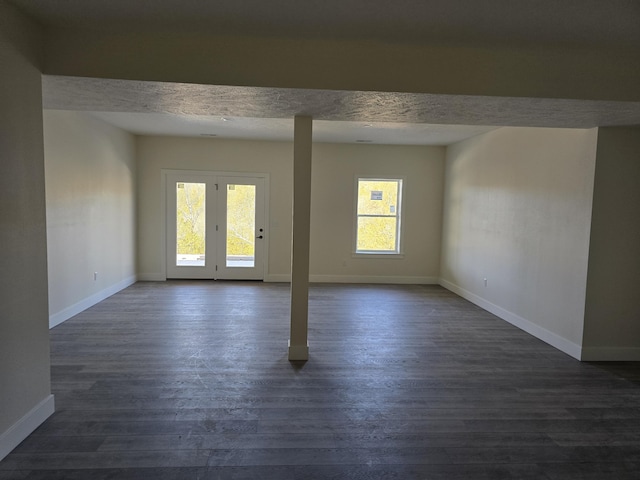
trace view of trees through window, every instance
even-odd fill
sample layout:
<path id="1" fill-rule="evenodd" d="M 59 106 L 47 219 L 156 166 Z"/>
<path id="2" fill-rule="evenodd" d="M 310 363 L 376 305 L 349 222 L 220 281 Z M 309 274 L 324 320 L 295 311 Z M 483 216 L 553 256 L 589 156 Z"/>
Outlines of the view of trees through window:
<path id="1" fill-rule="evenodd" d="M 205 215 L 206 185 L 203 183 L 185 183 L 181 182 L 176 184 L 177 212 L 177 248 L 176 252 L 178 257 L 197 256 L 191 260 L 204 260 L 205 252 Z"/>
<path id="2" fill-rule="evenodd" d="M 358 179 L 356 252 L 365 253 L 399 253 L 399 235 L 402 180 L 398 179 L 362 179 Z"/>
<path id="3" fill-rule="evenodd" d="M 234 260 L 229 257 L 253 258 L 255 253 L 255 213 L 256 191 L 255 185 L 228 185 L 227 190 L 227 243 L 226 248 L 227 262 Z"/>
<path id="4" fill-rule="evenodd" d="M 177 248 L 176 252 L 179 265 L 204 265 L 206 238 L 206 185 L 202 183 L 193 183 L 179 182 L 176 186 L 177 227 L 176 234 Z M 255 213 L 256 191 L 255 185 L 228 185 L 226 203 L 227 207 L 226 242 L 226 254 L 227 260 L 253 260 L 255 252 Z M 245 263 L 234 266 L 253 266 Z"/>
<path id="5" fill-rule="evenodd" d="M 402 179 L 374 179 L 358 178 L 356 253 L 399 253 L 400 237 L 400 220 Z M 191 183 L 181 182 L 176 184 L 177 202 L 177 252 L 178 262 L 197 262 L 192 264 L 204 265 L 206 242 L 206 230 L 205 225 L 206 187 L 205 183 Z M 253 261 L 255 253 L 255 213 L 256 191 L 255 185 L 230 185 L 226 189 L 227 218 L 226 229 L 226 253 L 227 263 Z M 233 266 L 253 266 L 242 263 Z"/>

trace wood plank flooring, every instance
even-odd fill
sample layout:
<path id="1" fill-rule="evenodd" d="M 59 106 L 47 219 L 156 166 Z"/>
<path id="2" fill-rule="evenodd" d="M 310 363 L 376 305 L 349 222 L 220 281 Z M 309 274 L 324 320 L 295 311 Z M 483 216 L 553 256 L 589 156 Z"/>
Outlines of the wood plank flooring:
<path id="1" fill-rule="evenodd" d="M 171 281 L 164 283 L 138 283 L 51 330 L 52 386 L 58 411 L 0 464 L 0 479 L 279 479 L 640 479 L 640 364 L 582 364 L 438 286 L 313 285 L 310 294 L 310 361 L 294 365 L 287 360 L 289 285 L 246 282 Z"/>

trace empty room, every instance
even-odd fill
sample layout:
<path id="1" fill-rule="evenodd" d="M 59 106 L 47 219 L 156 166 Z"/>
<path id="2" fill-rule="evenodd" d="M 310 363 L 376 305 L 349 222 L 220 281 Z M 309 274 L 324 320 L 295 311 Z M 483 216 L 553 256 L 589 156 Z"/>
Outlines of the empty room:
<path id="1" fill-rule="evenodd" d="M 321 5 L 156 2 L 149 10 L 128 2 L 60 2 L 0 0 L 2 179 L 3 312 L 0 322 L 0 479 L 109 478 L 636 478 L 640 469 L 640 222 L 640 58 L 639 7 L 635 2 L 541 3 L 534 8 L 498 1 L 410 2 L 400 5 L 325 2 Z"/>

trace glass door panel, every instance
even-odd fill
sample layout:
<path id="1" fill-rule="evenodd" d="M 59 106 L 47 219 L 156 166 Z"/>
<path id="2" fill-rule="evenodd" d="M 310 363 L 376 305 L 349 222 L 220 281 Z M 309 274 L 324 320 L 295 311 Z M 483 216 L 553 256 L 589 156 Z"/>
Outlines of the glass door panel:
<path id="1" fill-rule="evenodd" d="M 167 278 L 190 278 L 213 279 L 215 275 L 215 218 L 211 219 L 211 212 L 215 215 L 216 203 L 215 177 L 189 174 L 169 173 L 166 177 L 166 274 Z"/>
<path id="2" fill-rule="evenodd" d="M 265 178 L 248 176 L 224 176 L 211 172 L 165 171 L 166 223 L 166 278 L 262 280 L 264 275 L 264 256 L 266 240 L 265 221 L 266 211 Z"/>
<path id="3" fill-rule="evenodd" d="M 256 185 L 228 184 L 226 191 L 226 244 L 225 267 L 255 268 L 255 249 L 256 237 L 255 233 L 256 191 Z"/>
<path id="4" fill-rule="evenodd" d="M 206 183 L 199 183 L 176 182 L 176 266 L 183 266 L 204 267 L 206 256 Z"/>
<path id="5" fill-rule="evenodd" d="M 217 278 L 224 279 L 239 279 L 254 280 L 263 279 L 264 273 L 264 259 L 263 254 L 265 250 L 266 235 L 265 230 L 264 179 L 257 177 L 246 177 L 219 177 L 218 181 L 221 194 L 218 205 L 218 222 L 225 228 L 220 228 L 218 244 L 225 246 L 219 250 Z"/>

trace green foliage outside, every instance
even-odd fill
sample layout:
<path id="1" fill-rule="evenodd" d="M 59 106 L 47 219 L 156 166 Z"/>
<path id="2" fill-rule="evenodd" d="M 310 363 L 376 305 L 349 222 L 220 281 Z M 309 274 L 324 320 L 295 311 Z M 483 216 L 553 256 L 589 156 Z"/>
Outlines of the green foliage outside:
<path id="1" fill-rule="evenodd" d="M 396 251 L 398 201 L 399 181 L 369 180 L 360 180 L 358 186 L 357 251 Z M 177 189 L 177 254 L 205 255 L 205 184 L 193 183 L 179 183 Z M 229 185 L 227 189 L 227 235 L 226 256 L 254 256 L 255 247 L 255 185 Z"/>
<path id="2" fill-rule="evenodd" d="M 206 189 L 205 184 L 195 183 L 177 183 L 177 254 L 188 255 L 205 255 L 205 207 Z M 254 256 L 255 228 L 255 185 L 229 185 L 227 192 L 227 239 L 226 252 L 227 256 Z"/>
<path id="3" fill-rule="evenodd" d="M 205 255 L 205 184 L 201 183 L 177 183 L 177 254 L 188 255 Z"/>
<path id="4" fill-rule="evenodd" d="M 380 218 L 382 217 L 372 218 L 367 217 L 358 219 L 358 240 L 357 251 L 396 251 L 396 246 L 395 241 L 396 223 L 395 218 Z"/>
<path id="5" fill-rule="evenodd" d="M 359 180 L 358 185 L 358 204 L 357 251 L 396 251 L 397 216 L 399 207 L 398 196 L 400 180 L 389 181 L 377 180 Z"/>
<path id="6" fill-rule="evenodd" d="M 227 191 L 227 256 L 248 256 L 253 257 L 255 249 L 255 203 L 256 189 L 254 185 L 229 185 Z"/>

